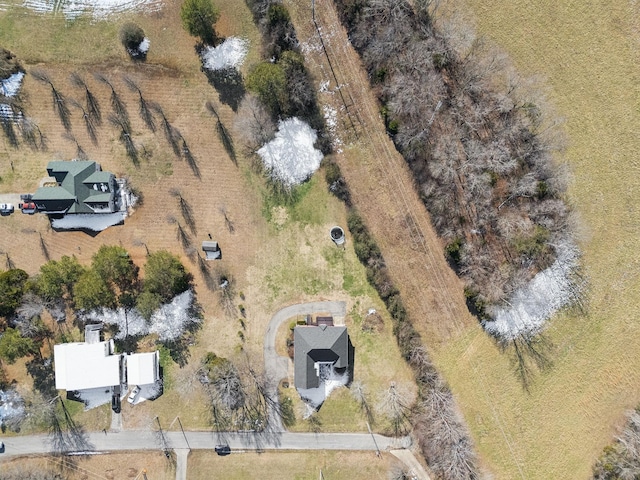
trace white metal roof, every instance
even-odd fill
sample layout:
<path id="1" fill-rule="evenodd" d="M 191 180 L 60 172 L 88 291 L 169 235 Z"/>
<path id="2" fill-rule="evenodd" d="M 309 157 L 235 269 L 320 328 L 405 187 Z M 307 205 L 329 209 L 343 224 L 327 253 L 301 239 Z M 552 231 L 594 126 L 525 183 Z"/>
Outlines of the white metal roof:
<path id="1" fill-rule="evenodd" d="M 54 345 L 54 356 L 56 388 L 69 391 L 103 387 L 110 387 L 120 384 L 120 361 L 121 355 L 112 355 L 113 348 L 112 341 L 106 341 L 92 344 L 82 343 L 67 343 Z"/>
<path id="2" fill-rule="evenodd" d="M 127 383 L 130 385 L 142 385 L 155 383 L 159 378 L 159 351 L 133 354 L 127 356 Z"/>

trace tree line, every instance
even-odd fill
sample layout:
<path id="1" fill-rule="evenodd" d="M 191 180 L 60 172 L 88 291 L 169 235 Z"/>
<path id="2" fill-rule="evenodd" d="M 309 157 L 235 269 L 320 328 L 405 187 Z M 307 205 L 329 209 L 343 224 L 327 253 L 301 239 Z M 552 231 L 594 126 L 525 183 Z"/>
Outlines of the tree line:
<path id="1" fill-rule="evenodd" d="M 471 310 L 482 319 L 491 315 L 491 308 L 505 301 L 537 273 L 551 265 L 560 249 L 572 240 L 572 213 L 565 200 L 566 171 L 552 159 L 554 152 L 560 148 L 553 121 L 547 117 L 543 98 L 535 94 L 526 81 L 515 74 L 502 55 L 492 50 L 464 24 L 439 18 L 434 14 L 436 2 L 425 0 L 335 0 L 341 19 L 348 31 L 351 42 L 361 56 L 381 105 L 381 111 L 389 134 L 411 168 L 419 194 L 431 215 L 434 226 L 446 244 L 446 255 L 451 265 L 466 283 L 465 291 Z"/>
<path id="2" fill-rule="evenodd" d="M 250 69 L 246 82 L 248 90 L 255 94 L 267 111 L 273 122 L 293 117 L 297 117 L 308 123 L 319 135 L 315 146 L 324 153 L 331 152 L 331 141 L 325 127 L 324 117 L 318 107 L 316 90 L 301 53 L 298 38 L 288 10 L 281 2 L 274 0 L 245 0 L 253 14 L 254 20 L 262 34 L 262 53 L 263 61 L 255 65 Z M 255 140 L 262 141 L 260 133 L 265 133 L 264 119 L 252 114 L 247 116 L 259 124 L 251 130 L 257 130 L 258 135 Z M 244 110 L 255 110 L 254 105 Z"/>
<path id="3" fill-rule="evenodd" d="M 391 396 L 396 414 L 391 416 L 397 432 L 402 431 L 405 414 L 410 421 L 422 453 L 429 466 L 438 477 L 447 480 L 476 479 L 478 474 L 473 444 L 466 426 L 459 414 L 451 391 L 434 366 L 419 334 L 416 330 L 404 306 L 401 295 L 388 273 L 382 253 L 364 221 L 350 201 L 349 189 L 338 165 L 331 161 L 325 161 L 325 173 L 329 190 L 346 203 L 348 210 L 347 225 L 352 237 L 355 252 L 359 260 L 365 267 L 368 282 L 375 288 L 390 314 L 393 321 L 393 331 L 402 356 L 412 369 L 418 386 L 418 399 L 410 410 L 403 405 L 402 399 L 395 395 Z"/>
<path id="4" fill-rule="evenodd" d="M 627 422 L 621 432 L 613 443 L 605 447 L 600 457 L 593 467 L 593 480 L 630 480 L 640 478 L 640 407 L 629 413 Z"/>

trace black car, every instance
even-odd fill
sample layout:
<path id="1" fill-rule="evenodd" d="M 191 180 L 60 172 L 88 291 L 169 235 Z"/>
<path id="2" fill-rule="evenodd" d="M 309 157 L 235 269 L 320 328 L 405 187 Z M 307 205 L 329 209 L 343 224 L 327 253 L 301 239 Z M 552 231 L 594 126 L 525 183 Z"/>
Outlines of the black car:
<path id="1" fill-rule="evenodd" d="M 217 454 L 221 456 L 228 455 L 232 452 L 229 445 L 216 445 L 214 449 Z"/>
<path id="2" fill-rule="evenodd" d="M 121 411 L 121 400 L 119 394 L 114 393 L 112 396 L 111 406 L 112 410 L 116 413 L 120 413 Z"/>

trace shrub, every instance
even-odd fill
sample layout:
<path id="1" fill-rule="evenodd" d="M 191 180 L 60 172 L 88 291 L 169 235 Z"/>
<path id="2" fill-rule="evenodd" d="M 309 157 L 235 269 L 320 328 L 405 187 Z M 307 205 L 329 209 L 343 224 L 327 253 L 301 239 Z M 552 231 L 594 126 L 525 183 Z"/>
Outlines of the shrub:
<path id="1" fill-rule="evenodd" d="M 286 80 L 284 69 L 280 65 L 269 62 L 262 62 L 252 68 L 247 78 L 246 84 L 248 89 L 256 94 L 262 103 L 266 106 L 273 117 L 277 117 L 286 110 L 287 101 Z"/>
<path id="2" fill-rule="evenodd" d="M 121 28 L 119 33 L 120 41 L 131 57 L 135 58 L 139 56 L 141 52 L 140 52 L 139 48 L 145 37 L 143 29 L 134 23 L 126 23 Z"/>

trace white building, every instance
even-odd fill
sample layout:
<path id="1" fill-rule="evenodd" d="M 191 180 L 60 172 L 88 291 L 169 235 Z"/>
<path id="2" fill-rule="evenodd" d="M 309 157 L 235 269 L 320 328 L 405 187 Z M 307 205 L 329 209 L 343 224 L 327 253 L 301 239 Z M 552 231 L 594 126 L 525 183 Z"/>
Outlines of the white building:
<path id="1" fill-rule="evenodd" d="M 66 343 L 54 345 L 54 364 L 56 389 L 72 392 L 90 408 L 107 403 L 111 400 L 112 394 L 119 394 L 123 398 L 130 386 L 137 385 L 142 386 L 147 385 L 150 393 L 158 391 L 152 387 L 160 381 L 159 352 L 139 353 L 129 355 L 115 352 L 113 340 L 103 341 L 99 339 L 101 325 L 88 325 L 85 329 L 85 342 Z"/>

